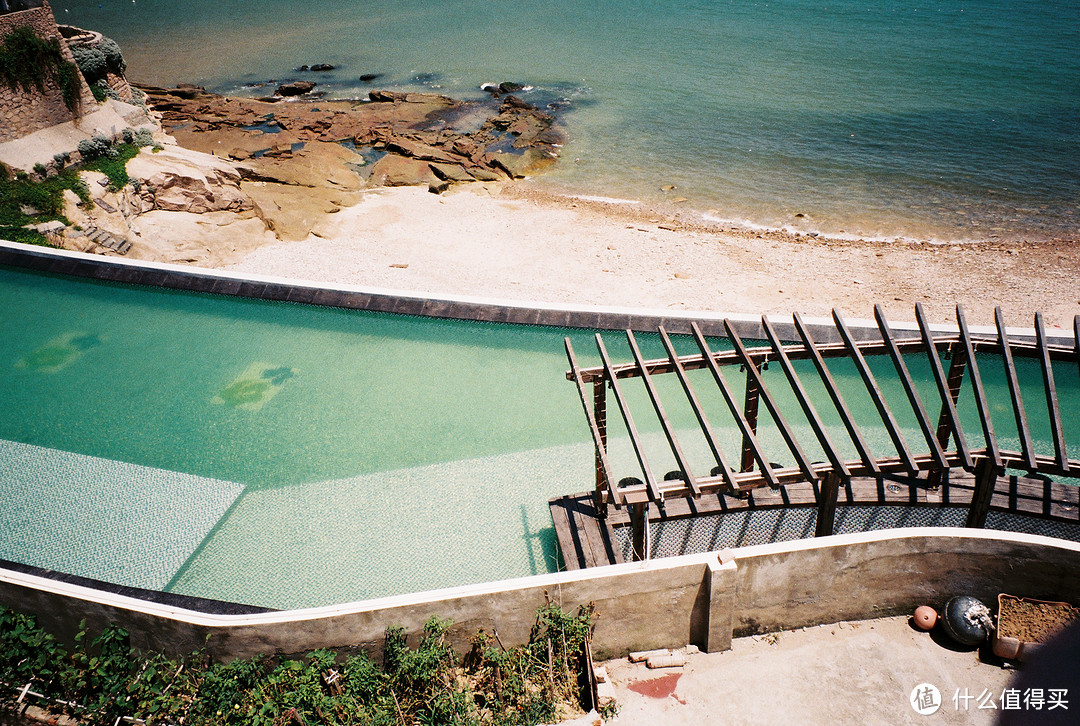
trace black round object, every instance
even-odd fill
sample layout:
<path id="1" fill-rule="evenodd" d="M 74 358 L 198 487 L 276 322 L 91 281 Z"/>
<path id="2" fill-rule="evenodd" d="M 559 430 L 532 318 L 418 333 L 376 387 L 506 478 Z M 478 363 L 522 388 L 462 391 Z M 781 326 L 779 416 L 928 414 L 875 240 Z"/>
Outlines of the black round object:
<path id="1" fill-rule="evenodd" d="M 967 617 L 970 611 L 979 609 L 986 610 L 986 606 L 976 598 L 969 596 L 956 596 L 948 601 L 943 612 L 942 625 L 946 633 L 954 640 L 964 645 L 977 645 L 985 641 L 989 634 L 985 627 L 976 619 Z"/>

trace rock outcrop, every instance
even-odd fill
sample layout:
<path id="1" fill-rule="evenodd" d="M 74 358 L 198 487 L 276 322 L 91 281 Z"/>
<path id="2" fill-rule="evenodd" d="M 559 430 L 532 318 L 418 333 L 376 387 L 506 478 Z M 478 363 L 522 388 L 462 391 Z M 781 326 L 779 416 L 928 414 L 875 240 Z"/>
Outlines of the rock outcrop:
<path id="1" fill-rule="evenodd" d="M 388 152 L 372 169 L 371 183 L 388 185 L 419 184 L 440 192 L 448 184 L 518 178 L 537 172 L 558 158 L 563 136 L 553 116 L 509 94 L 486 102 L 460 102 L 442 95 L 374 90 L 368 102 L 330 101 L 285 104 L 246 99 L 226 98 L 203 92 L 190 99 L 187 87 L 179 94 L 173 89 L 145 88 L 153 107 L 161 113 L 163 124 L 183 145 L 244 161 L 245 166 L 258 157 L 292 153 L 288 147 L 306 143 L 351 141 L 357 148 L 370 148 Z"/>
<path id="2" fill-rule="evenodd" d="M 214 211 L 247 211 L 253 209 L 253 202 L 240 190 L 241 174 L 233 164 L 220 159 L 176 146 L 167 146 L 156 153 L 147 147 L 127 163 L 128 176 L 139 181 L 135 196 L 139 199 L 141 213 L 156 210 L 184 212 L 199 214 Z"/>

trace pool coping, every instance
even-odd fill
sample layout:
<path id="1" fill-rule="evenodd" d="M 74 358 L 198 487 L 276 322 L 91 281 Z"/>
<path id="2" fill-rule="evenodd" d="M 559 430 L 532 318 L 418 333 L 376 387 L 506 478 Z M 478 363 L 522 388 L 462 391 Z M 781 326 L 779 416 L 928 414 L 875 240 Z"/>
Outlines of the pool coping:
<path id="1" fill-rule="evenodd" d="M 723 323 L 726 319 L 741 337 L 761 340 L 766 337 L 758 315 L 709 311 L 674 311 L 643 308 L 563 304 L 472 296 L 450 295 L 420 291 L 335 284 L 182 265 L 135 260 L 0 241 L 0 265 L 97 280 L 214 294 L 437 318 L 603 330 L 626 330 L 655 333 L 661 324 L 671 333 L 690 334 L 692 322 L 697 322 L 704 334 L 713 337 L 726 337 Z M 802 321 L 818 343 L 843 342 L 831 318 L 807 317 Z M 881 334 L 874 320 L 852 318 L 845 321 L 856 340 L 881 340 Z M 769 315 L 769 319 L 781 341 L 800 341 L 791 318 Z M 896 337 L 919 337 L 919 327 L 912 321 L 890 321 Z M 1034 328 L 1008 327 L 1010 336 L 1014 341 L 1035 342 Z M 1072 345 L 1075 339 L 1064 331 L 1047 330 L 1047 342 Z M 997 336 L 995 327 L 973 325 L 968 327 L 975 336 Z M 930 325 L 933 332 L 956 334 L 956 325 Z"/>

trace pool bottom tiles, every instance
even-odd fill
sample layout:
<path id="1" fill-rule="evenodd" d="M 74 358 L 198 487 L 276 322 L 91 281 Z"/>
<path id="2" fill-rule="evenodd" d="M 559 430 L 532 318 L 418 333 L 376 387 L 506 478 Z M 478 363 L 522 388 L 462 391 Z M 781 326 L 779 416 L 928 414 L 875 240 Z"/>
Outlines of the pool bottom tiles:
<path id="1" fill-rule="evenodd" d="M 280 609 L 318 606 L 556 571 L 560 561 L 546 501 L 587 474 L 593 460 L 590 446 L 574 444 L 295 485 L 253 487 L 0 440 L 0 494 L 0 558 L 124 585 Z M 535 491 L 537 496 L 507 504 L 506 491 Z"/>

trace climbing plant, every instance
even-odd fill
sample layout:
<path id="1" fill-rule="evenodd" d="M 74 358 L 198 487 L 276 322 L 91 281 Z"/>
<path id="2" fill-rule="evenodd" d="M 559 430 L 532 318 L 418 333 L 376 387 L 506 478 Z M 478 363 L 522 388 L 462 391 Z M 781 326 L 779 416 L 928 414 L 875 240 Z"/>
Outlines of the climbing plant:
<path id="1" fill-rule="evenodd" d="M 22 26 L 8 33 L 0 42 L 0 82 L 12 89 L 20 88 L 27 93 L 35 89 L 44 93 L 46 81 L 51 77 L 56 80 L 67 108 L 73 110 L 79 103 L 80 95 L 78 70 L 74 64 L 64 58 L 57 39 L 43 40 L 30 26 Z"/>

